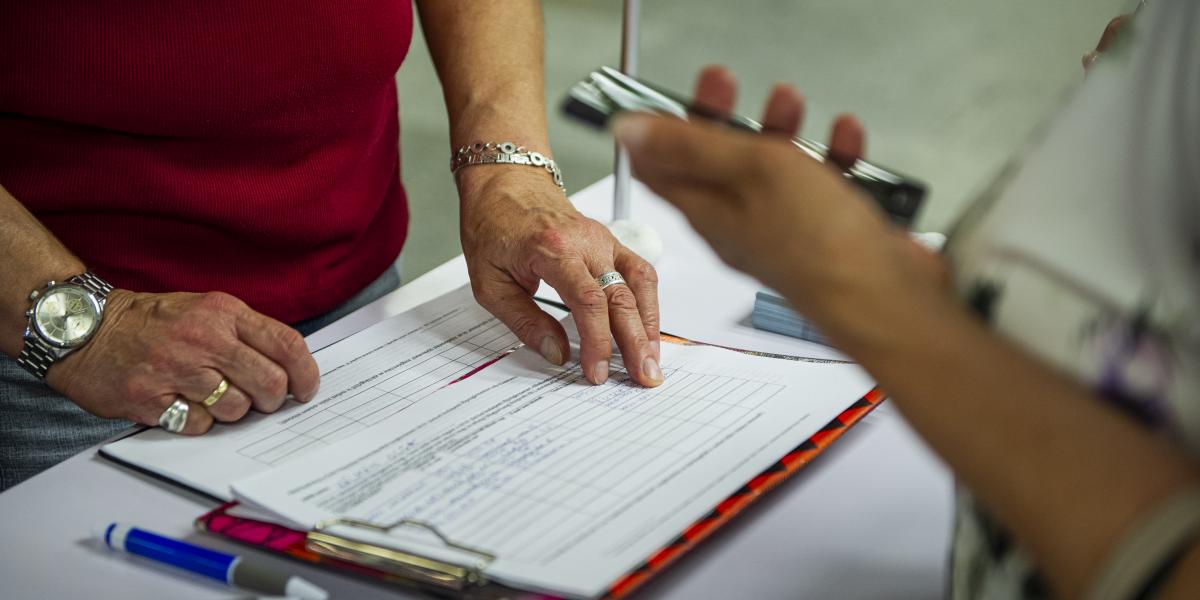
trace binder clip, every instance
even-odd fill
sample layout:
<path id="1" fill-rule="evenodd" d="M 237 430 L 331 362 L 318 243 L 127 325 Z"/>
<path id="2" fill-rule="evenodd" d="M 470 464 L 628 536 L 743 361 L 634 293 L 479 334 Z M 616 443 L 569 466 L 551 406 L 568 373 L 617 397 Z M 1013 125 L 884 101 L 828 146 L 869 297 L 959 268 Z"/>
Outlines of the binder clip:
<path id="1" fill-rule="evenodd" d="M 327 557 L 371 567 L 405 580 L 455 592 L 486 586 L 489 582 L 482 571 L 497 558 L 494 554 L 454 542 L 429 523 L 405 518 L 387 526 L 350 518 L 337 518 L 319 522 L 306 536 L 305 549 Z M 474 565 L 461 565 L 413 553 L 350 539 L 328 531 L 337 526 L 355 527 L 385 534 L 401 527 L 413 527 L 433 534 L 445 547 L 475 557 Z"/>

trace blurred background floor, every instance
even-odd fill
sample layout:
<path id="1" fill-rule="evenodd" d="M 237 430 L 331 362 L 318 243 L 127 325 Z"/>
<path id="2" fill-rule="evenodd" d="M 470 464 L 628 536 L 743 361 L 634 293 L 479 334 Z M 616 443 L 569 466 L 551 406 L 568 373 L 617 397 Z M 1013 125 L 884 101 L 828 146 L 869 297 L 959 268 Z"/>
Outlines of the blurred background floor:
<path id="1" fill-rule="evenodd" d="M 824 141 L 831 121 L 840 112 L 855 112 L 868 129 L 868 156 L 879 163 L 928 182 L 932 190 L 918 225 L 919 230 L 942 231 L 1082 78 L 1081 55 L 1094 46 L 1107 22 L 1131 4 L 1126 0 L 778 0 L 644 0 L 640 75 L 673 89 L 689 92 L 697 69 L 718 62 L 733 68 L 742 86 L 737 112 L 756 118 L 771 84 L 782 81 L 796 84 L 809 100 L 804 136 Z M 449 156 L 446 120 L 439 84 L 419 32 L 397 78 L 401 105 L 403 177 L 411 203 L 412 223 L 400 266 L 405 281 L 412 279 L 459 253 L 457 195 L 447 167 Z M 618 0 L 547 0 L 544 5 L 546 37 L 546 84 L 553 154 L 564 170 L 569 194 L 612 172 L 612 139 L 566 121 L 556 110 L 566 88 L 597 66 L 618 64 L 622 2 Z"/>

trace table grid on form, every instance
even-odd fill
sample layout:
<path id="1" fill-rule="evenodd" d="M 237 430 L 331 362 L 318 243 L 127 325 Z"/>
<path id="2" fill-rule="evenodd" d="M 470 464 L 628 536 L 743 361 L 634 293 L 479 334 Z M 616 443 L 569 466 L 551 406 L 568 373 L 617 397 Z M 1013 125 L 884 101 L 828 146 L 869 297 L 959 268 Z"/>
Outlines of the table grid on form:
<path id="1" fill-rule="evenodd" d="M 490 319 L 451 344 L 446 344 L 438 351 L 416 357 L 383 355 L 394 365 L 380 370 L 389 376 L 321 403 L 317 410 L 308 411 L 289 421 L 286 427 L 265 437 L 256 439 L 238 448 L 237 454 L 272 466 L 298 452 L 316 445 L 331 444 L 395 415 L 453 381 L 470 373 L 516 345 L 518 341 L 498 320 Z M 438 324 L 441 329 L 457 319 L 470 323 L 471 312 L 456 314 L 452 311 L 445 316 L 451 322 Z M 338 386 L 336 371 L 323 385 Z M 362 356 L 374 355 L 373 351 Z"/>
<path id="2" fill-rule="evenodd" d="M 454 539 L 518 560 L 544 563 L 573 543 L 567 536 L 604 522 L 608 515 L 687 463 L 695 451 L 746 422 L 761 405 L 784 388 L 777 384 L 668 368 L 665 385 L 632 397 L 637 388 L 622 371 L 600 387 L 585 384 L 578 367 L 563 373 L 554 386 L 527 400 L 520 409 L 506 411 L 503 422 L 485 435 L 462 431 L 465 442 L 452 452 L 442 452 L 437 465 L 413 475 L 402 492 L 370 510 L 370 520 L 386 520 L 398 513 L 435 522 Z M 636 465 L 634 456 L 646 456 L 648 451 L 654 458 Z M 443 503 L 447 497 L 458 497 L 457 502 Z M 486 495 L 488 502 L 476 501 Z"/>

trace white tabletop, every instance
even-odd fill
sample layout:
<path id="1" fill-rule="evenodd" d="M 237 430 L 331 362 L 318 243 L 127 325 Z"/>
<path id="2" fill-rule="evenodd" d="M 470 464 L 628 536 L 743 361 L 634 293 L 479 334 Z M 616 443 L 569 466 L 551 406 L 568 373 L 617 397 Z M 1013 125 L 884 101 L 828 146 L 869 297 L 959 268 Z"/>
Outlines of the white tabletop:
<path id="1" fill-rule="evenodd" d="M 742 514 L 640 591 L 640 598 L 806 598 L 813 597 L 868 598 L 882 597 L 935 598 L 943 595 L 951 520 L 952 482 L 945 468 L 919 441 L 896 411 L 884 405 L 843 437 L 812 464 Z M 152 598 L 205 599 L 246 597 L 218 584 L 104 549 L 88 539 L 94 524 L 121 520 L 232 552 L 250 553 L 320 584 L 336 598 L 381 598 L 408 597 L 397 590 L 251 550 L 192 529 L 192 521 L 215 503 L 102 460 L 92 448 L 0 495 L 0 596 L 7 598 Z M 309 338 L 310 347 L 318 348 L 466 283 L 466 267 L 460 256 Z M 667 249 L 697 244 L 692 233 L 677 228 L 663 234 Z M 578 203 L 598 203 L 610 182 L 604 181 L 575 197 Z M 739 321 L 723 324 L 753 344 L 755 337 Z M 639 189 L 633 202 L 648 204 L 660 202 Z M 706 273 L 722 274 L 723 265 L 700 265 Z M 664 293 L 679 293 L 684 284 L 664 285 Z M 660 267 L 660 279 L 670 282 L 672 273 Z M 768 336 L 773 349 L 786 342 Z"/>

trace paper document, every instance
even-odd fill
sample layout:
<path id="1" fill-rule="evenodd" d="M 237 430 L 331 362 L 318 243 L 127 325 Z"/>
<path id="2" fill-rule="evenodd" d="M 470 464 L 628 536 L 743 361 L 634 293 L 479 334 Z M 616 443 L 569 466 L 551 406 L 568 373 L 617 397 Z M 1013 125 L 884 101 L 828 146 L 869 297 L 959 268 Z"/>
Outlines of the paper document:
<path id="1" fill-rule="evenodd" d="M 711 347 L 662 344 L 663 385 L 649 390 L 632 383 L 614 360 L 614 375 L 604 386 L 587 384 L 576 362 L 562 368 L 548 364 L 534 352 L 524 347 L 467 379 L 441 389 L 379 426 L 304 458 L 234 483 L 236 497 L 306 528 L 333 517 L 354 517 L 382 524 L 405 518 L 429 522 L 455 542 L 494 553 L 499 558 L 485 570 L 490 577 L 519 587 L 578 597 L 595 597 L 751 479 L 808 438 L 873 386 L 857 365 L 819 364 L 765 358 Z M 440 545 L 418 532 L 402 533 L 385 540 L 391 545 L 437 556 Z"/>
<path id="2" fill-rule="evenodd" d="M 217 424 L 208 434 L 196 437 L 178 436 L 155 428 L 103 447 L 103 453 L 218 497 L 230 499 L 230 483 L 344 439 L 356 437 L 376 425 L 409 410 L 443 386 L 491 362 L 519 343 L 509 330 L 475 302 L 467 286 L 384 321 L 313 354 L 322 377 L 319 395 L 306 405 L 291 402 L 274 414 L 252 413 L 235 424 Z"/>

